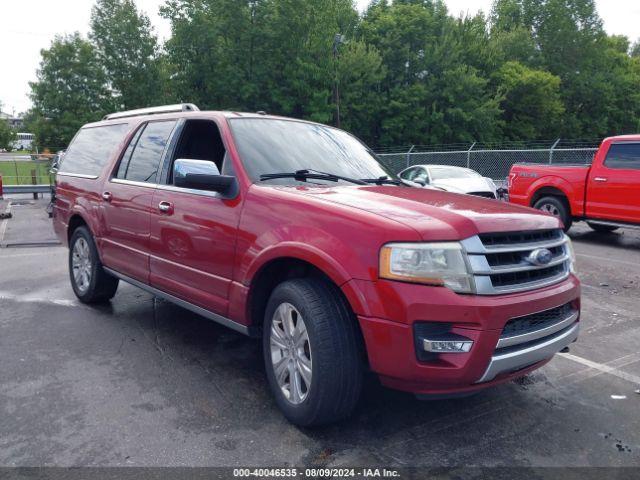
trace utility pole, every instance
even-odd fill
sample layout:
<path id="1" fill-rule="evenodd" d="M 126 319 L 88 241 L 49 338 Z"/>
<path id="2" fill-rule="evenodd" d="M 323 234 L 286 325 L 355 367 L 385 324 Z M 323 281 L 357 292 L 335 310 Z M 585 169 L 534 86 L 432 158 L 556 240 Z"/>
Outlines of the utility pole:
<path id="1" fill-rule="evenodd" d="M 334 115 L 334 123 L 336 127 L 340 128 L 340 103 L 339 80 L 339 48 L 340 44 L 345 43 L 344 36 L 339 33 L 335 35 L 333 45 L 333 54 L 335 70 L 334 87 L 334 100 L 336 107 Z"/>

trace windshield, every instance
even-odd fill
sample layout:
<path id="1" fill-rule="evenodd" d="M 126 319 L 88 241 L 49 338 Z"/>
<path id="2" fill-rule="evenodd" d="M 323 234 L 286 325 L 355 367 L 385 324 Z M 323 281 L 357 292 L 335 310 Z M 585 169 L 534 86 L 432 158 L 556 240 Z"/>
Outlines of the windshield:
<path id="1" fill-rule="evenodd" d="M 429 170 L 432 181 L 450 179 L 475 178 L 480 177 L 480 175 L 474 171 L 460 168 L 430 168 Z"/>
<path id="2" fill-rule="evenodd" d="M 232 133 L 243 164 L 250 178 L 255 182 L 260 180 L 260 176 L 266 174 L 293 172 L 299 170 L 314 170 L 357 179 L 368 178 L 377 178 L 392 175 L 375 158 L 364 144 L 348 133 L 331 127 L 292 120 L 249 118 L 234 118 L 229 121 Z M 272 183 L 292 184 L 300 182 L 291 178 L 267 180 Z M 308 183 L 337 183 L 319 179 L 312 179 Z"/>

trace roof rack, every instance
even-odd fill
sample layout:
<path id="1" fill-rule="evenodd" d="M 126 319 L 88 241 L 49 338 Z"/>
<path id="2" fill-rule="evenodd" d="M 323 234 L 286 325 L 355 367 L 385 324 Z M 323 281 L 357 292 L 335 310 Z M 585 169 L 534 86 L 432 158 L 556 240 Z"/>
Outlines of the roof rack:
<path id="1" fill-rule="evenodd" d="M 147 115 L 179 112 L 192 111 L 199 111 L 199 108 L 195 104 L 189 103 L 185 103 L 181 104 L 176 104 L 144 108 L 114 113 L 103 116 L 103 120 L 107 120 Z"/>

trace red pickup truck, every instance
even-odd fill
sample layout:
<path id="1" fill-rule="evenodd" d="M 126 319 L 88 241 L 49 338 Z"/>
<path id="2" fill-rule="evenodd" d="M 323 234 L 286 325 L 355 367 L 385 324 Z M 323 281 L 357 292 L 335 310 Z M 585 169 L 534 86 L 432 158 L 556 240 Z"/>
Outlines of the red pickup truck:
<path id="1" fill-rule="evenodd" d="M 571 227 L 573 221 L 584 220 L 596 231 L 611 232 L 621 227 L 640 228 L 640 134 L 606 138 L 595 155 L 591 166 L 580 165 L 572 166 L 528 164 L 517 164 L 512 167 L 508 179 L 509 200 L 513 203 L 536 208 L 559 217 L 564 224 L 565 231 Z"/>
<path id="2" fill-rule="evenodd" d="M 84 126 L 73 140 L 56 173 L 54 227 L 61 240 L 69 246 L 70 283 L 78 299 L 86 303 L 110 301 L 122 280 L 249 336 L 261 337 L 267 380 L 279 407 L 290 421 L 300 425 L 317 425 L 346 417 L 356 406 L 365 372 L 375 372 L 384 385 L 424 396 L 464 395 L 519 377 L 541 366 L 577 339 L 580 322 L 580 285 L 574 273 L 572 245 L 557 219 L 530 209 L 476 197 L 414 187 L 392 177 L 361 142 L 344 131 L 314 123 L 261 114 L 199 111 L 189 104 L 110 114 L 102 121 Z"/>

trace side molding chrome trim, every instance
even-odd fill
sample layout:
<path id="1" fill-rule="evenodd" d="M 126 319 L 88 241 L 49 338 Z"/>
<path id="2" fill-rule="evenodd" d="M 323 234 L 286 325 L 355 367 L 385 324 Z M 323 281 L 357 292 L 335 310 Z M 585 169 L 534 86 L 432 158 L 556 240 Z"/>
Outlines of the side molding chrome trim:
<path id="1" fill-rule="evenodd" d="M 94 180 L 99 178 L 99 176 L 98 175 L 94 175 L 80 174 L 57 171 L 56 174 L 58 176 L 63 176 L 79 178 L 90 179 Z"/>
<path id="2" fill-rule="evenodd" d="M 158 187 L 156 182 L 150 183 L 152 182 L 146 182 L 134 181 L 123 179 L 115 178 L 111 178 L 110 181 L 112 183 L 127 185 L 135 186 L 139 187 L 156 189 L 154 188 Z"/>
<path id="3" fill-rule="evenodd" d="M 167 293 L 163 291 L 146 284 L 122 274 L 107 267 L 103 267 L 106 272 L 120 279 L 152 294 L 193 312 L 242 334 L 253 337 L 259 336 L 259 329 L 253 327 L 242 325 L 232 320 L 217 314 Z"/>

